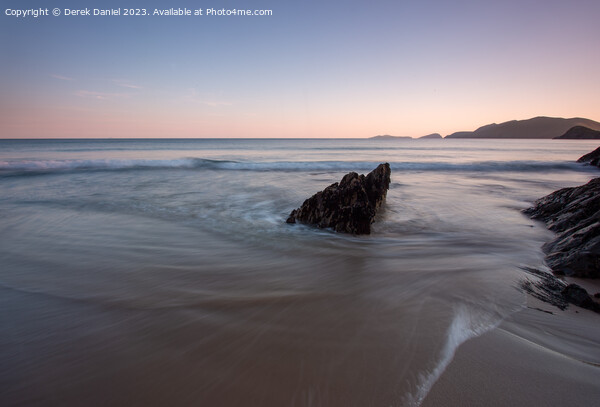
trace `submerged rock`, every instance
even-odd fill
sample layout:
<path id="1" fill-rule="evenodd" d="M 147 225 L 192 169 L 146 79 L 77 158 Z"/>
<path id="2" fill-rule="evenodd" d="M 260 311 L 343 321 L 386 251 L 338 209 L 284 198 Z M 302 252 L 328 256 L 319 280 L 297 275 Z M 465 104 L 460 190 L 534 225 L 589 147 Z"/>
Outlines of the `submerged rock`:
<path id="1" fill-rule="evenodd" d="M 557 274 L 582 277 L 600 278 L 600 178 L 595 178 L 586 184 L 578 187 L 561 189 L 536 201 L 532 207 L 523 212 L 531 217 L 544 221 L 549 229 L 557 233 L 556 238 L 542 246 L 547 255 L 547 265 Z"/>
<path id="2" fill-rule="evenodd" d="M 567 309 L 569 304 L 571 304 L 600 313 L 600 304 L 595 301 L 584 288 L 576 284 L 568 284 L 556 277 L 546 272 L 531 268 L 523 268 L 524 271 L 536 277 L 537 281 L 532 281 L 528 279 L 522 281 L 520 285 L 523 290 L 540 300 L 555 306 L 562 310 Z"/>
<path id="3" fill-rule="evenodd" d="M 337 232 L 356 234 L 370 234 L 371 224 L 386 195 L 389 188 L 391 171 L 388 162 L 380 165 L 366 176 L 352 172 L 345 175 L 339 183 L 335 183 L 305 200 L 301 207 L 292 211 L 286 221 L 288 223 L 294 223 L 298 222 L 315 225 L 321 228 L 332 228 Z"/>
<path id="4" fill-rule="evenodd" d="M 580 307 L 593 310 L 597 312 L 600 311 L 600 305 L 594 302 L 593 300 L 586 290 L 580 286 L 576 284 L 569 284 L 563 289 L 561 293 L 566 301 Z"/>
<path id="5" fill-rule="evenodd" d="M 586 154 L 578 159 L 577 162 L 582 163 L 587 163 L 594 166 L 600 167 L 600 147 L 597 148 L 597 149 L 587 154 Z"/>

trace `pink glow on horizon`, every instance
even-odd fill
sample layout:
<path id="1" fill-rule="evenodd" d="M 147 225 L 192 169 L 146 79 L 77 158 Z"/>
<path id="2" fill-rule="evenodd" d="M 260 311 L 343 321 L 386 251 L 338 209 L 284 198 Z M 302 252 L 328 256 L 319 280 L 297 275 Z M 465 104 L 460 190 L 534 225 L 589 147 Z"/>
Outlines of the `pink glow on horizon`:
<path id="1" fill-rule="evenodd" d="M 157 18 L 131 20 L 102 18 L 18 20 L 3 16 L 0 32 L 6 40 L 2 44 L 0 87 L 0 138 L 53 138 L 262 137 L 266 138 L 331 137 L 365 138 L 381 134 L 417 137 L 432 133 L 446 135 L 458 131 L 470 131 L 487 124 L 542 116 L 572 118 L 579 117 L 600 121 L 600 54 L 596 52 L 600 26 L 596 22 L 600 7 L 597 1 L 552 2 L 507 0 L 502 2 L 447 2 L 430 0 L 417 2 L 384 2 L 376 7 L 358 3 L 349 8 L 340 1 L 346 17 L 340 19 L 337 1 L 315 13 L 299 2 L 277 2 L 278 14 L 266 20 L 230 19 L 199 25 L 196 20 Z"/>
<path id="2" fill-rule="evenodd" d="M 72 96 L 78 104 L 52 105 L 42 102 L 32 106 L 21 103 L 3 108 L 0 114 L 1 138 L 358 138 L 370 137 L 381 134 L 417 137 L 436 132 L 444 136 L 456 131 L 473 130 L 483 125 L 517 119 L 521 120 L 537 116 L 600 118 L 600 113 L 593 103 L 586 103 L 587 109 L 577 111 L 566 103 L 559 107 L 537 103 L 536 108 L 523 106 L 518 109 L 508 101 L 497 101 L 494 107 L 474 104 L 466 110 L 462 103 L 455 106 L 431 103 L 428 110 L 426 102 L 422 103 L 389 105 L 379 104 L 368 110 L 368 104 L 362 107 L 360 102 L 327 108 L 318 104 L 312 107 L 291 106 L 287 109 L 236 105 L 223 103 L 214 105 L 186 104 L 164 105 L 141 102 L 124 96 L 90 92 Z"/>

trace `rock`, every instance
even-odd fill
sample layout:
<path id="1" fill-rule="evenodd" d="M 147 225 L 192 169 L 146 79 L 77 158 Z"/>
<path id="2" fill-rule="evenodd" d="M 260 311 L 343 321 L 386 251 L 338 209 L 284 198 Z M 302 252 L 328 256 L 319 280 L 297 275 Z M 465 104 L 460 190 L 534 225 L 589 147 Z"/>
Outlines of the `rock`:
<path id="1" fill-rule="evenodd" d="M 593 219 L 593 217 L 600 208 L 600 178 L 594 178 L 586 184 L 581 186 L 569 188 L 564 188 L 554 192 L 534 202 L 534 206 L 525 210 L 524 213 L 535 219 L 543 220 L 547 225 L 549 229 L 558 232 L 562 232 L 575 226 L 580 225 L 587 219 Z"/>
<path id="2" fill-rule="evenodd" d="M 590 296 L 585 289 L 580 286 L 576 284 L 569 284 L 561 292 L 565 301 L 580 307 L 597 311 L 600 309 L 600 304 L 597 304 Z"/>
<path id="3" fill-rule="evenodd" d="M 335 183 L 305 200 L 301 207 L 292 211 L 286 221 L 288 223 L 294 223 L 298 222 L 315 225 L 321 228 L 332 228 L 337 232 L 351 233 L 356 235 L 363 234 L 370 234 L 371 224 L 386 195 L 389 188 L 391 171 L 389 164 L 385 163 L 380 165 L 366 176 L 352 172 L 344 176 L 339 183 Z"/>
<path id="4" fill-rule="evenodd" d="M 587 127 L 583 126 L 574 126 L 568 130 L 562 135 L 554 138 L 559 139 L 600 139 L 600 131 L 591 129 Z"/>
<path id="5" fill-rule="evenodd" d="M 551 274 L 534 268 L 522 267 L 522 270 L 537 278 L 533 281 L 526 279 L 521 281 L 520 286 L 523 290 L 538 299 L 557 307 L 561 310 L 564 310 L 568 308 L 568 303 L 562 294 L 562 292 L 566 285 L 562 280 Z"/>
<path id="6" fill-rule="evenodd" d="M 597 149 L 587 154 L 586 154 L 578 159 L 577 162 L 582 163 L 587 163 L 594 166 L 600 167 L 600 147 L 597 148 Z"/>
<path id="7" fill-rule="evenodd" d="M 536 201 L 532 207 L 523 212 L 531 217 L 544 221 L 549 229 L 557 233 L 556 238 L 542 247 L 547 254 L 547 265 L 557 274 L 581 277 L 600 278 L 600 178 L 595 178 L 583 186 L 561 189 Z"/>
<path id="8" fill-rule="evenodd" d="M 535 281 L 527 279 L 521 281 L 520 286 L 523 290 L 538 299 L 557 307 L 562 310 L 567 309 L 569 304 L 571 304 L 600 313 L 600 304 L 592 299 L 585 289 L 576 284 L 568 284 L 554 275 L 548 273 L 537 269 L 525 267 L 521 269 L 537 278 Z"/>

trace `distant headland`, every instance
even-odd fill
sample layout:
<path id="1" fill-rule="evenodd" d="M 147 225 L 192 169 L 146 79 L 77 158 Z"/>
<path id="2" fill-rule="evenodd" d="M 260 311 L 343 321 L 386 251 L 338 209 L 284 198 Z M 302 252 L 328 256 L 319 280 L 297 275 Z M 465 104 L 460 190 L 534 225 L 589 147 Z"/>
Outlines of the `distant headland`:
<path id="1" fill-rule="evenodd" d="M 497 139 L 600 139 L 600 122 L 584 118 L 563 118 L 539 116 L 530 119 L 522 120 L 513 120 L 505 122 L 488 124 L 480 127 L 473 131 L 458 131 L 443 137 L 438 133 L 429 134 L 418 138 L 423 139 L 464 138 Z M 386 140 L 393 139 L 412 139 L 412 137 L 406 136 L 394 136 L 387 134 L 385 135 L 379 135 L 369 138 Z"/>
<path id="2" fill-rule="evenodd" d="M 426 135 L 418 138 L 422 139 L 442 139 L 443 137 L 438 133 L 433 133 L 431 134 Z"/>
<path id="3" fill-rule="evenodd" d="M 407 136 L 397 136 L 389 135 L 385 134 L 387 135 L 379 135 L 371 137 L 369 138 L 372 139 L 384 139 L 382 140 L 391 139 L 413 139 L 413 137 Z M 443 137 L 438 133 L 434 133 L 419 137 L 417 138 L 421 139 L 442 139 Z"/>
<path id="4" fill-rule="evenodd" d="M 494 123 L 480 127 L 474 131 L 464 131 L 456 132 L 446 136 L 446 138 L 490 138 L 513 139 L 550 139 L 557 138 L 563 135 L 570 129 L 576 126 L 583 126 L 592 130 L 600 130 L 600 123 L 589 119 L 581 118 L 568 118 L 536 117 L 526 120 L 517 120 L 509 121 L 498 124 Z"/>
<path id="5" fill-rule="evenodd" d="M 369 138 L 372 139 L 412 139 L 412 137 L 408 136 L 394 136 L 386 134 L 387 135 L 379 135 L 371 137 Z"/>

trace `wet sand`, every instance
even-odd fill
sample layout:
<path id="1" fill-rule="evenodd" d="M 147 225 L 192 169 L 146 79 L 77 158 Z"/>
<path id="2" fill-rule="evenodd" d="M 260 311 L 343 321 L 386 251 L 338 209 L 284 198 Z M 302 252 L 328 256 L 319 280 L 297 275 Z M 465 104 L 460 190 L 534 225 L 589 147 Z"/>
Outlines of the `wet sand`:
<path id="1" fill-rule="evenodd" d="M 600 397 L 600 315 L 571 305 L 565 312 L 528 297 L 528 308 L 506 320 L 496 329 L 463 344 L 458 350 L 453 361 L 432 388 L 422 404 L 423 407 L 444 406 L 570 406 L 597 405 Z"/>

